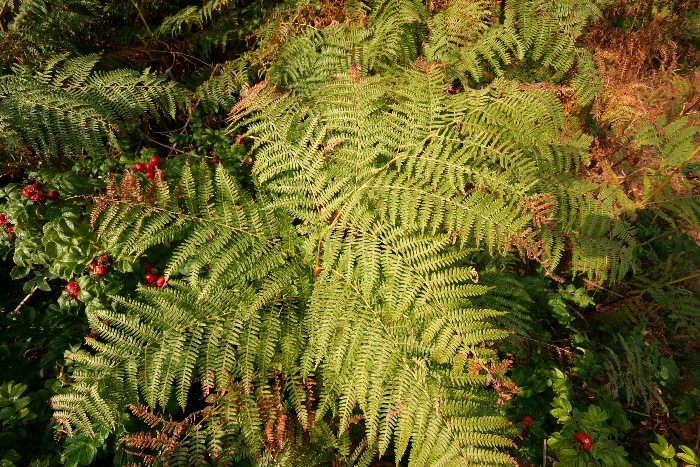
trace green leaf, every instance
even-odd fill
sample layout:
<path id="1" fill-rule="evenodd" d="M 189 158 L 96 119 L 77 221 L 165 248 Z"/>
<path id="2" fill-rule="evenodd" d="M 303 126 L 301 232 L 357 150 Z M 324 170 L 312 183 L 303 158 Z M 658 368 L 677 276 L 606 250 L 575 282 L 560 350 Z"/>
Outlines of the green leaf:
<path id="1" fill-rule="evenodd" d="M 18 264 L 16 264 L 11 271 L 10 276 L 11 278 L 15 280 L 20 279 L 27 276 L 29 273 L 31 269 L 27 266 Z"/>
<path id="2" fill-rule="evenodd" d="M 657 443 L 651 443 L 650 446 L 653 451 L 660 456 L 665 459 L 672 459 L 675 455 L 675 449 L 661 436 L 657 434 Z"/>
<path id="3" fill-rule="evenodd" d="M 7 465 L 14 465 L 14 461 L 15 462 L 19 461 L 22 457 L 21 456 L 16 450 L 12 449 L 9 449 L 3 453 L 2 461 L 8 462 L 8 464 L 6 464 L 0 463 L 0 466 Z"/>
<path id="4" fill-rule="evenodd" d="M 19 410 L 25 407 L 31 402 L 31 398 L 27 396 L 21 398 L 16 400 L 13 404 L 16 410 Z"/>
<path id="5" fill-rule="evenodd" d="M 676 456 L 677 457 L 688 464 L 694 466 L 700 465 L 700 458 L 692 449 L 684 445 L 678 447 L 684 452 L 680 453 L 677 453 Z"/>
<path id="6" fill-rule="evenodd" d="M 67 467 L 74 467 L 88 465 L 92 463 L 97 453 L 97 448 L 89 442 L 83 440 L 84 438 L 80 437 L 76 437 L 70 439 L 66 448 L 62 454 L 62 460 Z"/>

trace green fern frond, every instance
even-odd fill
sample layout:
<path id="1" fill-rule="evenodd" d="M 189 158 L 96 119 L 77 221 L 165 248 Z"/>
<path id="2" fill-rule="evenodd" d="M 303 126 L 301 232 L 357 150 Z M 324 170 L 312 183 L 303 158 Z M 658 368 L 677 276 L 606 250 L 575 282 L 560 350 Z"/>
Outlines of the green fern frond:
<path id="1" fill-rule="evenodd" d="M 269 395 L 281 391 L 293 401 L 295 422 L 309 430 L 311 413 L 320 424 L 339 416 L 338 434 L 342 438 L 360 410 L 366 435 L 365 447 L 351 455 L 365 463 L 394 443 L 398 460 L 411 444 L 410 458 L 413 465 L 432 465 L 436 462 L 505 465 L 511 458 L 501 448 L 512 446 L 513 426 L 493 409 L 499 396 L 509 397 L 509 385 L 490 345 L 509 334 L 495 321 L 508 313 L 475 305 L 491 288 L 474 282 L 474 269 L 466 264 L 470 250 L 454 250 L 449 239 L 389 226 L 358 214 L 338 217 L 331 230 L 303 228 L 308 238 L 280 225 L 281 214 L 264 196 L 254 201 L 220 165 L 214 175 L 205 163 L 195 170 L 186 165 L 180 181 L 169 186 L 160 177 L 144 188 L 129 170 L 118 185 L 111 185 L 106 196 L 98 201 L 94 218 L 100 239 L 117 258 L 135 258 L 156 243 L 166 241 L 174 243 L 172 258 L 164 271 L 171 279 L 166 288 L 139 287 L 137 299 L 113 295 L 110 307 L 88 309 L 88 320 L 99 338 L 88 340 L 94 355 L 83 350 L 70 357 L 78 367 L 76 388 L 54 398 L 57 419 L 68 432 L 94 433 L 95 427 L 114 428 L 120 406 L 148 404 L 150 410 L 163 410 L 173 400 L 184 410 L 192 403 L 192 386 L 197 380 L 207 394 L 213 390 L 230 393 L 236 402 L 210 406 L 206 423 L 188 427 L 184 436 L 174 441 L 177 449 L 157 454 L 166 460 L 190 462 L 205 452 L 207 443 L 222 451 L 222 459 L 263 451 L 272 458 L 294 460 L 304 454 L 284 451 L 286 431 L 281 427 L 274 444 L 263 440 L 271 422 Z M 319 386 L 315 404 L 306 406 L 303 381 L 315 381 Z M 184 280 L 171 278 L 184 270 Z"/>
<path id="2" fill-rule="evenodd" d="M 508 446 L 509 423 L 495 416 L 493 426 L 486 423 L 483 401 L 497 396 L 482 387 L 489 381 L 485 376 L 466 371 L 467 357 L 475 346 L 506 337 L 504 332 L 487 321 L 503 312 L 470 308 L 471 297 L 482 295 L 488 288 L 471 283 L 472 274 L 469 268 L 457 268 L 461 253 L 438 254 L 450 243 L 421 237 L 409 237 L 401 230 L 369 226 L 362 230 L 349 226 L 324 241 L 321 273 L 316 281 L 308 315 L 311 338 L 304 357 L 302 374 L 309 374 L 318 368 L 324 376 L 324 384 L 341 393 L 339 412 L 341 428 L 347 426 L 356 404 L 364 414 L 369 446 L 376 446 L 381 456 L 393 440 L 397 447 L 395 452 L 397 463 L 410 442 L 411 448 L 410 461 L 418 465 L 431 465 L 439 460 L 446 461 L 462 458 L 469 462 L 483 462 L 479 447 Z M 493 453 L 494 463 L 508 462 L 508 455 Z M 469 424 L 473 416 L 485 423 Z"/>
<path id="3" fill-rule="evenodd" d="M 609 388 L 615 398 L 623 390 L 628 404 L 633 406 L 638 403 L 642 404 L 645 410 L 649 411 L 653 403 L 668 413 L 668 409 L 661 394 L 663 389 L 657 384 L 660 380 L 661 368 L 664 359 L 660 355 L 655 343 L 645 343 L 639 332 L 634 332 L 627 338 L 618 335 L 618 343 L 623 351 L 618 352 L 608 349 L 610 360 L 606 365 L 609 377 Z"/>
<path id="4" fill-rule="evenodd" d="M 284 95 L 265 82 L 248 91 L 231 114 L 233 128 L 246 127 L 253 141 L 254 174 L 259 184 L 272 194 L 275 204 L 309 225 L 330 230 L 322 225 L 350 219 L 376 219 L 431 234 L 441 233 L 468 247 L 485 245 L 491 251 L 508 251 L 514 246 L 553 272 L 562 257 L 566 237 L 576 239 L 573 269 L 599 279 L 620 280 L 635 264 L 628 254 L 635 242 L 628 224 L 610 216 L 620 191 L 574 179 L 570 173 L 587 162 L 590 137 L 577 133 L 562 141 L 564 118 L 560 103 L 552 92 L 499 79 L 484 89 L 450 93 L 443 67 L 421 63 L 392 76 L 359 78 L 354 73 L 338 74 L 306 95 Z"/>
<path id="5" fill-rule="evenodd" d="M 0 81 L 0 124 L 4 129 L 2 143 L 6 152 L 16 147 L 26 147 L 47 159 L 76 154 L 104 155 L 109 147 L 117 147 L 117 129 L 133 127 L 144 113 L 156 118 L 164 115 L 173 118 L 181 98 L 175 85 L 147 71 L 140 74 L 129 70 L 119 70 L 108 72 L 94 71 L 99 58 L 95 55 L 65 60 L 56 60 L 43 70 L 35 72 L 26 68 L 17 68 L 14 74 L 4 76 Z"/>
<path id="6" fill-rule="evenodd" d="M 165 18 L 158 28 L 154 30 L 154 34 L 159 37 L 178 36 L 182 34 L 183 29 L 188 30 L 194 28 L 201 28 L 206 24 L 211 22 L 214 14 L 229 5 L 230 0 L 210 0 L 200 6 L 189 5 L 176 13 Z"/>
<path id="7" fill-rule="evenodd" d="M 198 86 L 193 96 L 206 113 L 214 113 L 224 110 L 228 110 L 235 104 L 238 93 L 242 87 L 247 81 L 247 70 L 243 61 L 237 60 L 223 65 L 215 74 Z"/>
<path id="8" fill-rule="evenodd" d="M 511 63 L 516 58 L 523 59 L 523 47 L 518 36 L 512 11 L 508 11 L 503 24 L 494 24 L 490 7 L 486 2 L 452 1 L 448 6 L 431 17 L 427 22 L 430 33 L 425 49 L 426 60 L 445 62 L 465 84 L 471 81 L 478 83 L 483 80 L 488 71 L 500 76 L 503 72 L 503 66 Z"/>
<path id="9" fill-rule="evenodd" d="M 11 18 L 7 23 L 7 29 L 2 31 L 2 36 L 21 45 L 21 55 L 11 58 L 13 62 L 20 63 L 37 60 L 58 53 L 75 51 L 74 41 L 83 34 L 97 21 L 102 11 L 102 4 L 94 0 L 67 0 L 59 2 L 48 0 L 9 0 L 3 3 L 3 11 L 12 13 Z"/>
<path id="10" fill-rule="evenodd" d="M 255 161 L 254 174 L 261 183 L 274 193 L 278 203 L 297 217 L 312 223 L 331 218 L 335 213 L 345 216 L 365 215 L 368 209 L 387 220 L 409 226 L 418 226 L 428 232 L 450 232 L 463 242 L 485 243 L 492 248 L 505 249 L 511 237 L 526 227 L 519 208 L 508 208 L 510 200 L 502 200 L 482 190 L 469 188 L 470 184 L 503 193 L 514 179 L 487 168 L 473 168 L 466 164 L 469 159 L 483 157 L 500 158 L 498 149 L 490 150 L 487 143 L 497 137 L 490 132 L 473 142 L 462 138 L 458 131 L 473 130 L 457 121 L 459 105 L 464 106 L 466 99 L 459 101 L 447 98 L 446 88 L 438 83 L 440 74 L 410 74 L 406 82 L 409 92 L 413 83 L 418 94 L 399 95 L 391 112 L 388 108 L 387 83 L 379 79 L 369 79 L 356 82 L 351 76 L 345 75 L 322 87 L 307 101 L 297 97 L 244 101 L 233 116 L 235 122 L 244 121 L 254 139 Z M 446 95 L 441 108 L 439 101 L 442 92 Z M 445 151 L 447 144 L 458 150 Z M 428 83 L 432 83 L 428 89 L 419 90 Z"/>
<path id="11" fill-rule="evenodd" d="M 249 277 L 252 265 L 274 269 L 277 253 L 284 253 L 284 245 L 277 239 L 279 219 L 274 211 L 262 207 L 243 191 L 224 169 L 218 169 L 213 180 L 206 164 L 202 162 L 195 174 L 187 164 L 179 186 L 171 191 L 162 179 L 144 188 L 133 172 L 127 171 L 122 179 L 120 190 L 112 186 L 105 197 L 98 199 L 92 220 L 99 222 L 98 237 L 110 250 L 115 258 L 135 258 L 152 246 L 165 242 L 179 242 L 165 271 L 167 276 L 178 269 L 193 270 L 190 280 L 199 283 L 198 269 L 212 263 L 206 284 L 202 285 L 201 296 L 204 296 L 238 274 Z"/>
<path id="12" fill-rule="evenodd" d="M 366 27 L 358 27 L 352 24 L 332 25 L 319 30 L 309 26 L 305 27 L 297 34 L 284 40 L 275 61 L 269 72 L 270 79 L 280 87 L 293 90 L 308 90 L 328 79 L 332 75 L 354 69 L 360 74 L 369 74 L 411 61 L 416 57 L 422 28 L 421 24 L 426 15 L 425 9 L 421 2 L 397 0 L 383 0 L 371 3 L 371 8 L 366 20 Z"/>
<path id="13" fill-rule="evenodd" d="M 644 179 L 643 197 L 638 206 L 651 210 L 672 225 L 680 224 L 689 227 L 694 228 L 700 225 L 700 209 L 694 181 L 686 175 L 697 162 L 700 152 L 700 127 L 689 124 L 689 117 L 681 117 L 669 122 L 663 117 L 653 125 L 646 125 L 636 133 L 632 141 L 635 148 L 644 151 L 649 156 L 659 161 L 658 169 L 649 171 L 649 176 Z"/>

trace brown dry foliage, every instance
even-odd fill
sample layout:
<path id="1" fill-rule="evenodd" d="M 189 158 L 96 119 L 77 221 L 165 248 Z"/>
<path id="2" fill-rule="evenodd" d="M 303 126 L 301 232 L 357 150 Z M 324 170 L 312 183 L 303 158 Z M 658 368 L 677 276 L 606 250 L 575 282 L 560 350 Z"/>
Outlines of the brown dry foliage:
<path id="1" fill-rule="evenodd" d="M 679 27 L 685 10 L 690 7 L 693 0 L 677 1 L 673 11 L 652 13 L 655 0 L 627 1 L 616 2 L 604 11 L 602 18 L 593 24 L 583 39 L 584 45 L 593 50 L 598 71 L 605 83 L 606 92 L 595 110 L 596 117 L 611 125 L 616 136 L 626 136 L 646 122 L 652 122 L 662 115 L 692 114 L 695 123 L 700 123 L 697 106 L 700 101 L 700 76 L 696 71 L 680 74 L 678 70 L 682 63 L 693 63 L 697 58 L 697 51 L 669 33 Z M 622 16 L 633 18 L 638 27 L 615 27 L 613 20 Z M 626 121 L 622 122 L 616 116 L 616 110 L 622 107 L 629 115 L 625 116 Z"/>
<path id="2" fill-rule="evenodd" d="M 153 464 L 173 453 L 189 430 L 195 425 L 197 419 L 201 417 L 201 412 L 194 412 L 181 421 L 174 421 L 153 413 L 146 405 L 138 406 L 129 403 L 128 407 L 132 414 L 141 420 L 155 431 L 153 432 L 145 431 L 128 434 L 121 438 L 121 443 L 125 445 L 128 453 L 141 459 L 144 465 Z"/>
<path id="3" fill-rule="evenodd" d="M 684 13 L 698 0 L 680 0 L 668 3 L 666 9 L 659 9 L 659 2 L 655 0 L 620 0 L 605 9 L 601 18 L 591 26 L 582 43 L 594 52 L 594 59 L 605 86 L 605 94 L 598 99 L 593 109 L 594 118 L 610 129 L 595 138 L 591 153 L 591 165 L 582 175 L 620 187 L 632 199 L 640 200 L 642 196 L 642 177 L 648 168 L 657 169 L 660 162 L 655 154 L 632 146 L 632 137 L 640 128 L 665 116 L 671 120 L 681 116 L 689 117 L 689 124 L 700 124 L 700 72 L 694 69 L 684 70 L 684 66 L 698 60 L 698 51 L 676 34 L 684 20 Z M 684 190 L 685 181 L 674 178 L 669 180 L 671 188 L 679 194 Z M 614 22 L 623 17 L 628 19 L 625 27 L 617 27 Z"/>
<path id="4" fill-rule="evenodd" d="M 286 38 L 297 34 L 307 27 L 319 29 L 329 26 L 344 24 L 365 27 L 367 16 L 358 7 L 357 3 L 350 0 L 322 0 L 316 5 L 312 5 L 310 0 L 300 2 L 292 8 L 278 12 L 276 17 L 272 17 L 263 27 L 250 34 L 247 39 L 250 44 L 256 37 L 258 41 L 257 48 L 250 58 L 252 63 L 259 67 L 264 68 L 273 61 L 285 39 Z"/>
<path id="5" fill-rule="evenodd" d="M 513 395 L 518 394 L 520 390 L 515 383 L 503 376 L 506 371 L 512 366 L 513 361 L 509 359 L 505 359 L 499 362 L 484 362 L 479 359 L 473 359 L 468 362 L 469 373 L 474 374 L 479 374 L 483 371 L 486 376 L 485 385 L 494 389 L 498 394 L 497 404 L 501 404 L 508 400 L 512 399 Z"/>
<path id="6" fill-rule="evenodd" d="M 94 206 L 90 216 L 91 225 L 94 227 L 101 213 L 110 206 L 117 203 L 134 205 L 146 203 L 150 205 L 154 203 L 157 186 L 166 184 L 163 171 L 156 167 L 155 170 L 155 178 L 151 180 L 147 180 L 147 184 L 143 188 L 140 178 L 133 169 L 126 169 L 118 185 L 117 183 L 114 174 L 110 174 L 110 178 L 107 185 L 105 194 L 94 197 Z"/>

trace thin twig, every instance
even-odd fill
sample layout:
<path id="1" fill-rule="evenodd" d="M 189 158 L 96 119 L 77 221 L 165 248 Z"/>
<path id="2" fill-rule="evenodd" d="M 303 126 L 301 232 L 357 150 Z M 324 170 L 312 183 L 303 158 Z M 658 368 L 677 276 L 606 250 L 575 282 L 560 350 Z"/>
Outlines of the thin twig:
<path id="1" fill-rule="evenodd" d="M 20 311 L 24 304 L 31 298 L 33 294 L 39 287 L 40 286 L 36 285 L 33 288 L 18 305 L 14 310 L 13 313 L 18 315 Z"/>
<path id="2" fill-rule="evenodd" d="M 9 1 L 10 0 L 4 0 L 2 3 L 2 7 L 0 7 L 0 17 L 4 12 L 4 10 L 7 5 Z M 1 19 L 0 22 L 0 30 L 4 33 L 5 33 L 5 29 L 3 25 Z"/>
<path id="3" fill-rule="evenodd" d="M 697 273 L 679 278 L 671 281 L 664 284 L 662 285 L 667 285 L 665 286 L 671 285 L 700 277 L 700 273 Z"/>
<path id="4" fill-rule="evenodd" d="M 146 28 L 150 36 L 153 34 L 149 26 L 136 1 L 132 0 L 132 4 L 133 4 L 139 16 Z"/>
<path id="5" fill-rule="evenodd" d="M 548 443 L 547 445 L 547 441 L 546 437 L 543 441 L 543 454 L 542 467 L 545 467 L 547 463 L 547 451 Z"/>
<path id="6" fill-rule="evenodd" d="M 170 153 L 175 152 L 177 152 L 181 154 L 184 154 L 188 151 L 181 150 L 176 148 L 177 144 L 176 143 L 169 145 L 160 142 L 156 140 L 151 138 L 144 133 L 141 134 L 141 135 L 143 139 L 160 146 L 166 148 L 170 149 Z"/>

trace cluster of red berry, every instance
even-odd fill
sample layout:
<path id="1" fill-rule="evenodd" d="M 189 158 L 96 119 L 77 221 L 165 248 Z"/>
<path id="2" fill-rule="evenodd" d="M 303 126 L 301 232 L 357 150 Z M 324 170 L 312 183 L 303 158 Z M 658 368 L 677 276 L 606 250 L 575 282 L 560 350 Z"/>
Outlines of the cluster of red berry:
<path id="1" fill-rule="evenodd" d="M 106 255 L 102 255 L 88 265 L 88 268 L 93 271 L 96 275 L 101 276 L 105 275 L 109 270 L 111 266 L 111 257 Z"/>
<path id="2" fill-rule="evenodd" d="M 77 299 L 80 292 L 80 288 L 79 284 L 75 281 L 71 281 L 66 284 L 65 289 L 67 293 L 70 297 L 75 298 Z"/>
<path id="3" fill-rule="evenodd" d="M 576 445 L 577 449 L 590 450 L 593 445 L 593 441 L 591 437 L 586 433 L 581 431 L 577 431 L 574 436 L 573 440 Z M 523 439 L 530 424 L 536 421 L 532 416 L 527 415 L 523 417 L 521 422 L 522 426 L 522 430 L 520 434 L 520 439 Z"/>
<path id="4" fill-rule="evenodd" d="M 593 442 L 592 438 L 585 432 L 577 431 L 574 436 L 574 441 L 578 449 L 589 450 L 592 448 Z"/>
<path id="5" fill-rule="evenodd" d="M 522 424 L 522 429 L 520 435 L 520 439 L 524 438 L 526 434 L 526 430 L 527 430 L 529 425 L 535 421 L 533 417 L 532 417 L 528 415 L 524 416 L 521 422 Z"/>
<path id="6" fill-rule="evenodd" d="M 146 164 L 139 162 L 135 163 L 134 169 L 140 172 L 144 173 L 149 180 L 155 178 L 155 169 L 161 164 L 161 160 L 158 156 L 154 155 L 149 160 Z"/>
<path id="7" fill-rule="evenodd" d="M 163 287 L 167 286 L 167 281 L 164 275 L 159 275 L 154 273 L 154 265 L 150 263 L 146 263 L 144 267 L 146 271 L 145 276 L 146 286 L 153 287 Z M 88 265 L 88 268 L 94 272 L 98 277 L 107 274 L 111 265 L 112 258 L 107 255 L 102 255 Z M 80 292 L 80 285 L 75 281 L 71 281 L 66 284 L 65 289 L 69 296 L 77 299 Z M 0 216 L 4 215 L 0 213 Z M 0 217 L 2 219 L 5 217 Z"/>
<path id="8" fill-rule="evenodd" d="M 144 267 L 146 271 L 144 278 L 146 282 L 146 286 L 151 287 L 164 287 L 167 285 L 167 281 L 164 275 L 158 275 L 153 273 L 154 265 L 150 263 L 145 263 Z"/>
<path id="9" fill-rule="evenodd" d="M 42 184 L 38 182 L 34 182 L 36 183 L 31 183 L 23 187 L 21 194 L 25 197 L 33 201 L 38 202 L 42 202 L 47 199 L 55 201 L 59 200 L 59 193 L 54 190 L 50 190 L 45 193 L 41 192 Z"/>
<path id="10" fill-rule="evenodd" d="M 14 237 L 15 233 L 14 228 L 14 224 L 9 221 L 4 213 L 0 213 L 0 224 L 2 227 L 10 237 Z"/>

